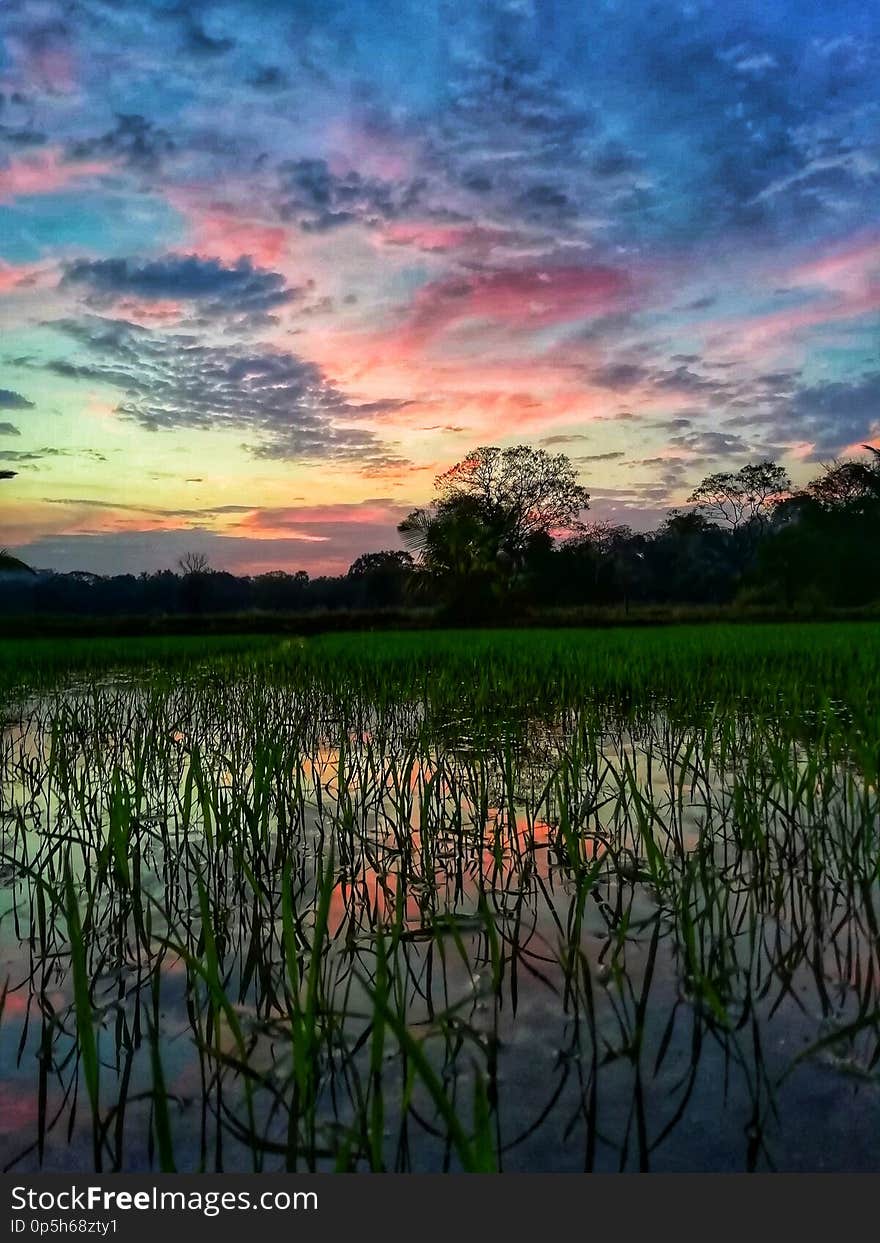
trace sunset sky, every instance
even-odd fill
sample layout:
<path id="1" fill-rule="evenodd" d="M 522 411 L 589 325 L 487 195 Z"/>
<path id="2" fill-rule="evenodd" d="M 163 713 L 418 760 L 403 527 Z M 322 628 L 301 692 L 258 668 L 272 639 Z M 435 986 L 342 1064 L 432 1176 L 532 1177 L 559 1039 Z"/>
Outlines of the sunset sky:
<path id="1" fill-rule="evenodd" d="M 396 522 L 431 493 L 433 478 L 476 445 L 526 442 L 569 454 L 592 494 L 594 516 L 649 527 L 706 473 L 773 456 L 802 481 L 823 462 L 880 436 L 880 15 L 877 0 L 737 0 L 737 4 L 582 0 L 232 0 L 228 3 L 103 0 L 5 0 L 0 11 L 0 469 L 18 473 L 0 484 L 0 542 L 35 566 L 113 572 L 163 569 L 191 549 L 235 573 L 278 569 L 339 573 L 362 551 L 397 546 Z"/>

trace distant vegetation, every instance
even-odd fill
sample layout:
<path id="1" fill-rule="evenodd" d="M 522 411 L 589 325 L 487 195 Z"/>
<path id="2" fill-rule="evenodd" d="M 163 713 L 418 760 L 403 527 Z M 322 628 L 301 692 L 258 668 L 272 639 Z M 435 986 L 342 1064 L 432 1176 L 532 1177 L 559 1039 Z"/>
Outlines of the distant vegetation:
<path id="1" fill-rule="evenodd" d="M 34 571 L 29 568 L 24 562 L 8 553 L 5 549 L 0 549 L 0 574 L 7 573 L 33 575 Z"/>
<path id="2" fill-rule="evenodd" d="M 304 571 L 240 577 L 215 569 L 197 552 L 182 559 L 176 570 L 107 577 L 83 572 L 43 574 L 0 592 L 0 610 L 8 615 L 42 613 L 88 616 L 183 615 L 425 609 L 460 622 L 506 619 L 537 610 L 647 606 L 747 606 L 766 609 L 857 608 L 880 600 L 880 450 L 866 446 L 867 459 L 835 461 L 802 489 L 794 489 L 784 469 L 769 460 L 707 476 L 689 498 L 688 508 L 671 510 L 657 529 L 646 533 L 605 521 L 588 521 L 589 498 L 567 457 L 524 446 L 477 449 L 437 480 L 435 502 L 408 515 L 398 529 L 407 548 L 372 552 L 359 557 L 343 576 L 310 578 Z"/>

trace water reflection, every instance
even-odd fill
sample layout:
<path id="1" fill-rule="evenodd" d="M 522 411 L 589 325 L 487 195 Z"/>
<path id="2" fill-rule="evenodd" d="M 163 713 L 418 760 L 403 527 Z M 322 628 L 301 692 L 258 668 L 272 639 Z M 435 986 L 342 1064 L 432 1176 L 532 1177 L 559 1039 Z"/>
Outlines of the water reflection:
<path id="1" fill-rule="evenodd" d="M 245 681 L 239 687 L 82 688 L 24 705 L 6 726 L 0 751 L 2 866 L 1 979 L 8 978 L 0 1024 L 2 1164 L 17 1169 L 434 1169 L 495 1166 L 505 1170 L 877 1168 L 879 1129 L 877 794 L 845 758 L 805 744 L 789 722 L 741 717 L 682 722 L 655 711 L 615 715 L 591 704 L 547 718 L 475 731 L 473 721 L 426 722 L 415 705 L 364 708 L 355 728 L 319 696 Z M 97 1049 L 96 1083 L 89 1080 L 89 1045 Z"/>

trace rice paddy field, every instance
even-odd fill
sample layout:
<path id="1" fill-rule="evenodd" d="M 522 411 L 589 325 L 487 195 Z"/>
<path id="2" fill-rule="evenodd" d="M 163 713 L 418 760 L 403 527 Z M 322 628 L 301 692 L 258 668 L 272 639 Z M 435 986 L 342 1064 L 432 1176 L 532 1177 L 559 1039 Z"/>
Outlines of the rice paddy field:
<path id="1" fill-rule="evenodd" d="M 321 637 L 0 642 L 0 1166 L 18 1171 L 299 1171 L 880 1170 L 880 625 L 682 626 L 658 630 L 445 632 Z"/>

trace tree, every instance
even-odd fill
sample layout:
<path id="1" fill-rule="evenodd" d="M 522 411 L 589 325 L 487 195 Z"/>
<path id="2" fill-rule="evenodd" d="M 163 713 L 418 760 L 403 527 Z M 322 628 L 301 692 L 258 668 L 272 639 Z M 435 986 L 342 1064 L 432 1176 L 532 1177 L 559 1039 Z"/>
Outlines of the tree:
<path id="1" fill-rule="evenodd" d="M 500 532 L 495 528 L 481 503 L 473 497 L 458 497 L 439 501 L 431 508 L 413 510 L 399 525 L 398 530 L 405 542 L 417 556 L 420 569 L 437 586 L 450 604 L 457 608 L 469 603 L 471 611 L 480 609 L 499 593 L 506 574 L 508 559 L 498 545 Z"/>
<path id="2" fill-rule="evenodd" d="M 522 445 L 511 448 L 480 447 L 434 481 L 439 497 L 429 507 L 412 511 L 398 528 L 408 547 L 418 556 L 420 568 L 438 585 L 448 601 L 461 611 L 476 612 L 509 595 L 512 589 L 525 583 L 529 558 L 541 555 L 556 532 L 577 527 L 580 513 L 588 507 L 588 492 L 577 483 L 576 472 L 565 455 L 552 456 L 541 450 Z"/>
<path id="3" fill-rule="evenodd" d="M 769 460 L 744 466 L 737 472 L 720 472 L 706 477 L 688 498 L 706 517 L 734 531 L 767 524 L 776 505 L 791 493 L 791 484 L 785 469 Z"/>
<path id="4" fill-rule="evenodd" d="M 411 554 L 404 550 L 383 550 L 374 552 L 362 554 L 350 566 L 347 573 L 349 578 L 362 578 L 377 574 L 395 573 L 400 574 L 410 571 L 413 567 L 413 560 Z"/>
<path id="5" fill-rule="evenodd" d="M 208 558 L 203 553 L 190 552 L 181 557 L 178 564 L 183 576 L 183 594 L 184 604 L 187 610 L 194 613 L 201 612 L 204 607 L 210 583 L 210 579 L 213 574 Z"/>
<path id="6" fill-rule="evenodd" d="M 204 554 L 196 552 L 189 552 L 180 558 L 178 564 L 181 571 L 184 576 L 198 575 L 204 575 L 211 573 L 211 569 L 208 557 Z"/>
<path id="7" fill-rule="evenodd" d="M 519 444 L 510 448 L 480 447 L 436 479 L 436 485 L 441 502 L 466 497 L 472 498 L 481 504 L 487 517 L 499 519 L 504 531 L 507 551 L 514 555 L 523 550 L 534 535 L 570 529 L 577 523 L 581 512 L 589 508 L 589 492 L 577 482 L 577 474 L 566 454 L 550 455 L 546 451 Z"/>
<path id="8" fill-rule="evenodd" d="M 582 539 L 593 547 L 595 554 L 594 586 L 597 599 L 622 600 L 627 611 L 632 594 L 638 586 L 643 566 L 645 538 L 626 525 L 618 525 L 607 522 L 597 522 L 586 525 Z"/>
<path id="9" fill-rule="evenodd" d="M 736 584 L 737 551 L 735 547 L 735 538 L 729 530 L 712 522 L 698 509 L 682 510 L 673 508 L 645 543 L 646 567 L 650 581 L 649 591 L 653 598 L 678 602 L 721 603 L 731 598 Z"/>
<path id="10" fill-rule="evenodd" d="M 880 500 L 880 451 L 866 444 L 865 447 L 872 455 L 868 462 L 853 460 L 838 460 L 824 467 L 824 474 L 807 485 L 805 491 L 806 496 L 827 509 Z"/>
<path id="11" fill-rule="evenodd" d="M 406 550 L 382 550 L 359 556 L 348 569 L 347 578 L 357 589 L 356 603 L 362 607 L 389 607 L 402 603 L 408 581 L 414 569 L 413 557 Z"/>
<path id="12" fill-rule="evenodd" d="M 880 451 L 867 444 L 868 460 L 838 460 L 823 468 L 823 473 L 781 506 L 785 524 L 774 524 L 774 539 L 764 542 L 757 561 L 756 586 L 774 601 L 782 598 L 789 604 L 807 602 L 845 606 L 863 605 L 879 597 L 880 583 Z"/>

